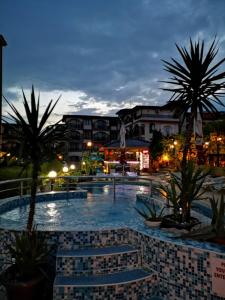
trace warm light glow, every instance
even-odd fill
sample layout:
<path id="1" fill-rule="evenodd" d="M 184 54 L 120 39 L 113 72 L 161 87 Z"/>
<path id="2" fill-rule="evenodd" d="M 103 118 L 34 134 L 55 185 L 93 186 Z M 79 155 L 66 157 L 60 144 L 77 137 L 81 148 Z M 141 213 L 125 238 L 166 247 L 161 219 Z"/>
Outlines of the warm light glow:
<path id="1" fill-rule="evenodd" d="M 62 155 L 58 155 L 58 159 L 61 160 L 63 159 L 63 156 Z"/>
<path id="2" fill-rule="evenodd" d="M 174 145 L 177 145 L 177 141 L 174 141 Z"/>
<path id="3" fill-rule="evenodd" d="M 223 138 L 219 137 L 218 136 L 217 141 L 221 141 L 222 139 Z"/>
<path id="4" fill-rule="evenodd" d="M 73 164 L 71 164 L 70 167 L 71 170 L 75 170 L 75 165 Z"/>
<path id="5" fill-rule="evenodd" d="M 92 142 L 90 141 L 87 142 L 87 147 L 92 147 Z"/>
<path id="6" fill-rule="evenodd" d="M 57 176 L 57 172 L 53 170 L 49 172 L 48 175 L 49 178 L 55 178 Z"/>
<path id="7" fill-rule="evenodd" d="M 62 170 L 64 173 L 68 172 L 68 170 L 69 170 L 67 166 L 64 166 Z"/>
<path id="8" fill-rule="evenodd" d="M 203 143 L 207 146 L 209 145 L 209 142 L 207 142 Z"/>
<path id="9" fill-rule="evenodd" d="M 82 165 L 86 165 L 85 160 L 84 162 L 83 160 Z"/>
<path id="10" fill-rule="evenodd" d="M 167 154 L 164 154 L 162 158 L 164 161 L 169 161 L 169 158 Z"/>
<path id="11" fill-rule="evenodd" d="M 170 145 L 170 148 L 173 149 L 174 147 L 174 145 Z"/>
<path id="12" fill-rule="evenodd" d="M 9 157 L 12 155 L 9 153 L 8 152 L 6 156 Z"/>

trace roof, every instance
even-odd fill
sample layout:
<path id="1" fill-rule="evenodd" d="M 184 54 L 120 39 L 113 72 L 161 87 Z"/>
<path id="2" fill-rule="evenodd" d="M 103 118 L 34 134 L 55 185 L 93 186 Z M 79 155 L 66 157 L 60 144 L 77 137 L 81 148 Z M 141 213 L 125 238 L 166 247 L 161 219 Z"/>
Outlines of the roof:
<path id="1" fill-rule="evenodd" d="M 77 119 L 75 118 L 90 119 L 109 119 L 107 120 L 112 119 L 118 119 L 118 117 L 116 116 L 110 116 L 104 115 L 106 116 L 92 115 L 81 115 L 70 114 L 66 115 L 63 115 L 63 120 L 62 118 L 63 122 L 66 118 Z"/>
<path id="2" fill-rule="evenodd" d="M 140 109 L 146 109 L 161 110 L 168 110 L 167 106 L 166 105 L 160 106 L 152 106 L 142 105 L 138 105 L 132 108 L 128 109 L 127 108 L 119 110 L 116 114 L 118 115 L 123 114 L 130 113 L 128 112 L 133 112 Z"/>
<path id="3" fill-rule="evenodd" d="M 126 139 L 126 148 L 143 147 L 149 147 L 150 143 L 149 142 L 145 140 L 131 139 Z M 104 145 L 104 147 L 109 148 L 120 148 L 120 140 L 115 140 L 117 141 L 113 141 Z"/>

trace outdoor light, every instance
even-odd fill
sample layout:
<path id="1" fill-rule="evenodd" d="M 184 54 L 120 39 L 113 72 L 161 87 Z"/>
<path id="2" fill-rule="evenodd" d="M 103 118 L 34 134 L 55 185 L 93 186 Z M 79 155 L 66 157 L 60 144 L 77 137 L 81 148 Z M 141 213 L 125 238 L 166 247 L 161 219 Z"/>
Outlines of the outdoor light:
<path id="1" fill-rule="evenodd" d="M 174 145 L 177 145 L 177 141 L 174 141 Z"/>
<path id="2" fill-rule="evenodd" d="M 63 172 L 66 173 L 69 171 L 68 167 L 66 166 L 65 165 L 62 169 Z"/>
<path id="3" fill-rule="evenodd" d="M 57 172 L 53 170 L 49 172 L 48 175 L 49 178 L 55 178 L 57 176 Z"/>
<path id="4" fill-rule="evenodd" d="M 85 160 L 84 162 L 83 160 L 82 165 L 86 165 Z"/>
<path id="5" fill-rule="evenodd" d="M 9 157 L 12 155 L 9 153 L 8 152 L 6 156 Z"/>
<path id="6" fill-rule="evenodd" d="M 48 173 L 48 177 L 50 178 L 50 190 L 53 191 L 54 182 L 57 175 L 57 172 L 53 170 Z"/>
<path id="7" fill-rule="evenodd" d="M 75 170 L 75 165 L 73 164 L 71 164 L 70 167 L 71 170 Z"/>
<path id="8" fill-rule="evenodd" d="M 92 142 L 90 141 L 87 142 L 87 147 L 92 147 Z"/>

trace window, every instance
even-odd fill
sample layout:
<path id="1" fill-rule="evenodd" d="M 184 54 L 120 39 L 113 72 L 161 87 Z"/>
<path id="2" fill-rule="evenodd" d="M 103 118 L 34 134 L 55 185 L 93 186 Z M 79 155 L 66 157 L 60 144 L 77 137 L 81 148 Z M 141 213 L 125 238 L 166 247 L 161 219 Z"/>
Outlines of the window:
<path id="1" fill-rule="evenodd" d="M 171 126 L 164 126 L 164 134 L 167 136 L 171 135 Z"/>
<path id="2" fill-rule="evenodd" d="M 76 129 L 82 129 L 82 124 L 81 120 L 77 119 L 72 119 L 74 120 L 70 120 L 69 124 L 69 128 Z"/>
<path id="3" fill-rule="evenodd" d="M 109 137 L 108 134 L 107 134 L 104 132 L 98 132 L 93 135 L 93 140 L 98 141 L 107 141 Z"/>
<path id="4" fill-rule="evenodd" d="M 70 138 L 76 140 L 80 140 L 81 139 L 81 135 L 79 131 L 75 131 L 73 130 L 71 131 L 70 132 Z"/>
<path id="5" fill-rule="evenodd" d="M 89 127 L 92 123 L 91 119 L 85 119 L 83 122 L 84 125 L 89 125 Z"/>
<path id="6" fill-rule="evenodd" d="M 108 126 L 106 121 L 104 120 L 97 120 L 95 123 L 95 129 L 102 130 L 107 130 L 107 128 Z"/>
<path id="7" fill-rule="evenodd" d="M 84 139 L 92 139 L 92 131 L 90 130 L 85 130 L 84 133 Z"/>
<path id="8" fill-rule="evenodd" d="M 82 144 L 80 143 L 70 142 L 69 145 L 69 151 L 72 152 L 77 151 L 81 151 L 82 149 Z"/>
<path id="9" fill-rule="evenodd" d="M 152 133 L 155 129 L 155 124 L 154 123 L 150 123 L 149 126 L 149 133 Z"/>

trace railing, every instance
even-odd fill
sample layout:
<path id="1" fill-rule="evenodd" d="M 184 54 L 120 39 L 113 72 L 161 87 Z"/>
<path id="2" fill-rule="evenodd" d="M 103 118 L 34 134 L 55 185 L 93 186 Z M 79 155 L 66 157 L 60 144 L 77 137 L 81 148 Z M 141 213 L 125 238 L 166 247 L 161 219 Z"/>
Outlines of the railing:
<path id="1" fill-rule="evenodd" d="M 101 176 L 66 176 L 53 178 L 43 177 L 39 178 L 38 188 L 38 192 L 63 191 L 67 191 L 76 190 L 78 185 L 81 187 L 83 183 L 89 183 L 110 182 L 113 187 L 113 194 L 114 200 L 116 197 L 116 184 L 127 184 L 137 182 L 135 183 L 141 185 L 145 184 L 149 186 L 150 193 L 152 189 L 152 182 L 161 180 L 153 176 L 139 176 L 135 177 L 129 176 L 117 176 L 103 175 Z M 0 181 L 0 197 L 1 199 L 10 197 L 14 196 L 18 196 L 29 195 L 30 191 L 31 178 L 25 178 L 21 179 Z"/>

